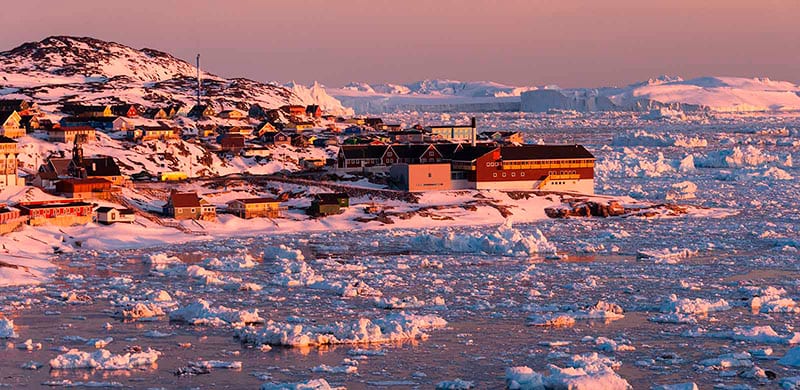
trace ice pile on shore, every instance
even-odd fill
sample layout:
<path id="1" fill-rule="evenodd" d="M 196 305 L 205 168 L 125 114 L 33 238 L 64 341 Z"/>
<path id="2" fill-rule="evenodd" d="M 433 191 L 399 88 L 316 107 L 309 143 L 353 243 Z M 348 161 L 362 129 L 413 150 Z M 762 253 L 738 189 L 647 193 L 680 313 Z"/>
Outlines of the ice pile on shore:
<path id="1" fill-rule="evenodd" d="M 662 314 L 650 318 L 650 321 L 665 323 L 697 323 L 697 316 L 708 316 L 708 313 L 728 310 L 732 307 L 723 298 L 713 302 L 700 298 L 692 299 L 684 298 L 678 299 L 676 295 L 672 294 L 669 298 L 662 303 L 659 310 Z"/>
<path id="2" fill-rule="evenodd" d="M 72 349 L 65 353 L 57 356 L 49 362 L 50 366 L 54 369 L 80 369 L 84 368 L 102 370 L 124 370 L 153 365 L 157 360 L 161 354 L 161 352 L 149 348 L 143 351 L 137 348 L 136 350 L 118 355 L 113 354 L 107 350 L 101 349 L 91 353 L 81 351 L 76 349 Z"/>
<path id="3" fill-rule="evenodd" d="M 258 345 L 264 344 L 297 347 L 337 344 L 365 344 L 384 343 L 427 338 L 429 336 L 423 330 L 437 328 L 446 326 L 447 322 L 440 317 L 433 315 L 415 315 L 402 312 L 388 315 L 384 318 L 371 320 L 366 318 L 361 318 L 348 322 L 338 322 L 327 325 L 309 325 L 285 323 L 268 321 L 263 328 L 246 327 L 237 329 L 235 334 L 243 343 Z"/>
<path id="4" fill-rule="evenodd" d="M 489 254 L 511 256 L 528 256 L 540 254 L 545 255 L 556 255 L 557 251 L 555 244 L 549 242 L 539 229 L 535 229 L 529 236 L 517 229 L 513 228 L 511 220 L 508 220 L 493 231 L 485 232 L 474 232 L 458 233 L 450 231 L 440 235 L 430 231 L 420 234 L 415 238 L 413 243 L 415 247 L 426 248 L 432 248 L 437 252 L 458 253 L 468 253 Z"/>
<path id="5" fill-rule="evenodd" d="M 17 338 L 18 336 L 14 329 L 14 324 L 13 320 L 2 318 L 0 321 L 0 338 Z"/>
<path id="6" fill-rule="evenodd" d="M 212 307 L 208 301 L 200 299 L 198 301 L 168 313 L 170 321 L 176 321 L 183 322 L 195 325 L 204 325 L 218 327 L 226 326 L 241 327 L 250 324 L 263 323 L 264 319 L 259 316 L 258 309 L 246 310 L 240 310 L 228 308 L 224 306 Z"/>
<path id="7" fill-rule="evenodd" d="M 563 306 L 554 305 L 542 306 L 527 306 L 526 309 L 536 312 L 527 317 L 527 324 L 533 326 L 571 326 L 575 324 L 576 320 L 597 320 L 610 321 L 624 318 L 623 309 L 619 306 L 615 304 L 603 301 L 599 301 L 594 305 L 580 309 L 571 305 Z"/>
<path id="8" fill-rule="evenodd" d="M 589 353 L 573 356 L 564 368 L 549 364 L 549 375 L 545 376 L 534 371 L 530 368 L 525 366 L 508 368 L 506 372 L 506 388 L 514 390 L 572 389 L 581 390 L 597 389 L 614 390 L 627 390 L 633 387 L 613 370 L 621 365 L 617 362 L 597 353 Z"/>

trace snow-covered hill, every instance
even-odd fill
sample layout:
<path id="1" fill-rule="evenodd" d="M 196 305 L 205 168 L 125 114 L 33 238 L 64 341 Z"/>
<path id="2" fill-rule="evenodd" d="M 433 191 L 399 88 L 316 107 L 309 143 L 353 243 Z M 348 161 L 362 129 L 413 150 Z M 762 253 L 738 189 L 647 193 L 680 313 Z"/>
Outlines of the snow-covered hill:
<path id="1" fill-rule="evenodd" d="M 0 97 L 33 99 L 47 111 L 66 101 L 74 101 L 94 103 L 133 103 L 149 106 L 179 103 L 190 105 L 194 103 L 196 92 L 196 67 L 167 53 L 151 49 L 137 50 L 121 44 L 85 37 L 52 36 L 38 42 L 30 42 L 8 51 L 0 52 Z M 227 79 L 203 71 L 203 96 L 218 109 L 229 108 L 247 109 L 250 103 L 272 108 L 287 104 L 319 104 L 323 110 L 336 113 L 347 113 L 346 109 L 335 99 L 327 95 L 320 87 L 316 90 L 303 87 L 289 89 L 275 84 L 268 84 L 242 78 Z"/>

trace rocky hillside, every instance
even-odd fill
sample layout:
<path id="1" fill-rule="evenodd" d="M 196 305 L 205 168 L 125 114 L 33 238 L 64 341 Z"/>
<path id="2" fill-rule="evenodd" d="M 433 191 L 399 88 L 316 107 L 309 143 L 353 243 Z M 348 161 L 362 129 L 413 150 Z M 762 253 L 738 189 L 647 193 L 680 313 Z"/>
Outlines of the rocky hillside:
<path id="1" fill-rule="evenodd" d="M 94 103 L 136 103 L 148 106 L 178 103 L 193 104 L 196 93 L 196 69 L 193 65 L 161 51 L 150 49 L 137 50 L 121 44 L 85 37 L 52 36 L 38 42 L 30 42 L 8 51 L 0 52 L 0 97 L 13 98 L 23 97 L 35 100 L 47 111 L 52 111 L 60 104 L 68 101 Z M 331 98 L 321 91 L 299 95 L 292 89 L 302 91 L 302 88 L 288 88 L 241 78 L 227 79 L 203 71 L 203 94 L 217 109 L 232 108 L 247 109 L 250 104 L 260 104 L 266 107 L 277 107 L 287 104 L 319 104 L 326 110 L 333 112 L 346 111 L 338 100 Z"/>

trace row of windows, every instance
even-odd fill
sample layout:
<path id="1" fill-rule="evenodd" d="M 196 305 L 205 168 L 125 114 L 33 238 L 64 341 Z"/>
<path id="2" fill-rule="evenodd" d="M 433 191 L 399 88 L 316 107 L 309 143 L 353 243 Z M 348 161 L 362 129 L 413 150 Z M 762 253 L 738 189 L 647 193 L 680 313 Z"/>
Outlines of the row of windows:
<path id="1" fill-rule="evenodd" d="M 516 177 L 516 172 L 511 172 L 510 175 L 511 178 Z M 502 172 L 502 176 L 503 178 L 508 177 L 506 172 Z M 525 177 L 525 172 L 520 172 L 519 176 L 521 177 Z M 494 171 L 493 176 L 494 178 L 498 177 L 498 173 Z"/>

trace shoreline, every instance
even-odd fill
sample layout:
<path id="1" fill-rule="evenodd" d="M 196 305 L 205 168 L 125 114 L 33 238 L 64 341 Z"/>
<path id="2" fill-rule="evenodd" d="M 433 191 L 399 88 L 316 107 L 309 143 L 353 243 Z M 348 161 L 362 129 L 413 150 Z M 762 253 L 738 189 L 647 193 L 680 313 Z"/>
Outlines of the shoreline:
<path id="1" fill-rule="evenodd" d="M 461 227 L 501 225 L 510 220 L 515 224 L 528 224 L 551 219 L 545 215 L 545 208 L 564 204 L 556 195 L 535 195 L 520 199 L 512 199 L 507 192 L 492 190 L 460 190 L 435 193 L 423 193 L 417 203 L 413 204 L 395 200 L 376 200 L 363 197 L 353 198 L 353 204 L 341 214 L 315 219 L 309 218 L 297 211 L 288 213 L 286 218 L 273 220 L 265 218 L 243 219 L 227 214 L 220 214 L 215 222 L 196 221 L 204 227 L 204 235 L 189 234 L 170 227 L 161 226 L 140 217 L 136 221 L 144 224 L 122 224 L 102 225 L 95 222 L 86 225 L 66 227 L 48 225 L 33 227 L 24 224 L 22 230 L 0 237 L 0 245 L 6 250 L 0 257 L 24 259 L 24 262 L 10 260 L 6 263 L 29 268 L 29 272 L 0 266 L 0 287 L 16 285 L 33 285 L 46 282 L 59 268 L 51 260 L 61 253 L 87 252 L 87 259 L 94 252 L 143 249 L 149 246 L 160 247 L 231 238 L 257 237 L 265 234 L 276 235 L 373 230 L 409 230 L 442 229 Z M 395 216 L 390 224 L 374 220 L 365 222 L 356 219 L 372 215 L 364 211 L 365 206 L 376 205 L 411 215 L 405 219 Z M 731 215 L 731 210 L 694 208 L 686 217 L 721 218 Z M 627 197 L 615 197 L 607 195 L 594 195 L 588 197 L 624 199 L 628 202 L 640 203 Z M 467 208 L 464 204 L 479 199 L 482 203 Z M 419 213 L 419 208 L 434 208 L 433 212 Z M 512 214 L 507 218 L 500 212 L 500 206 Z M 188 224 L 195 222 L 183 221 Z"/>

